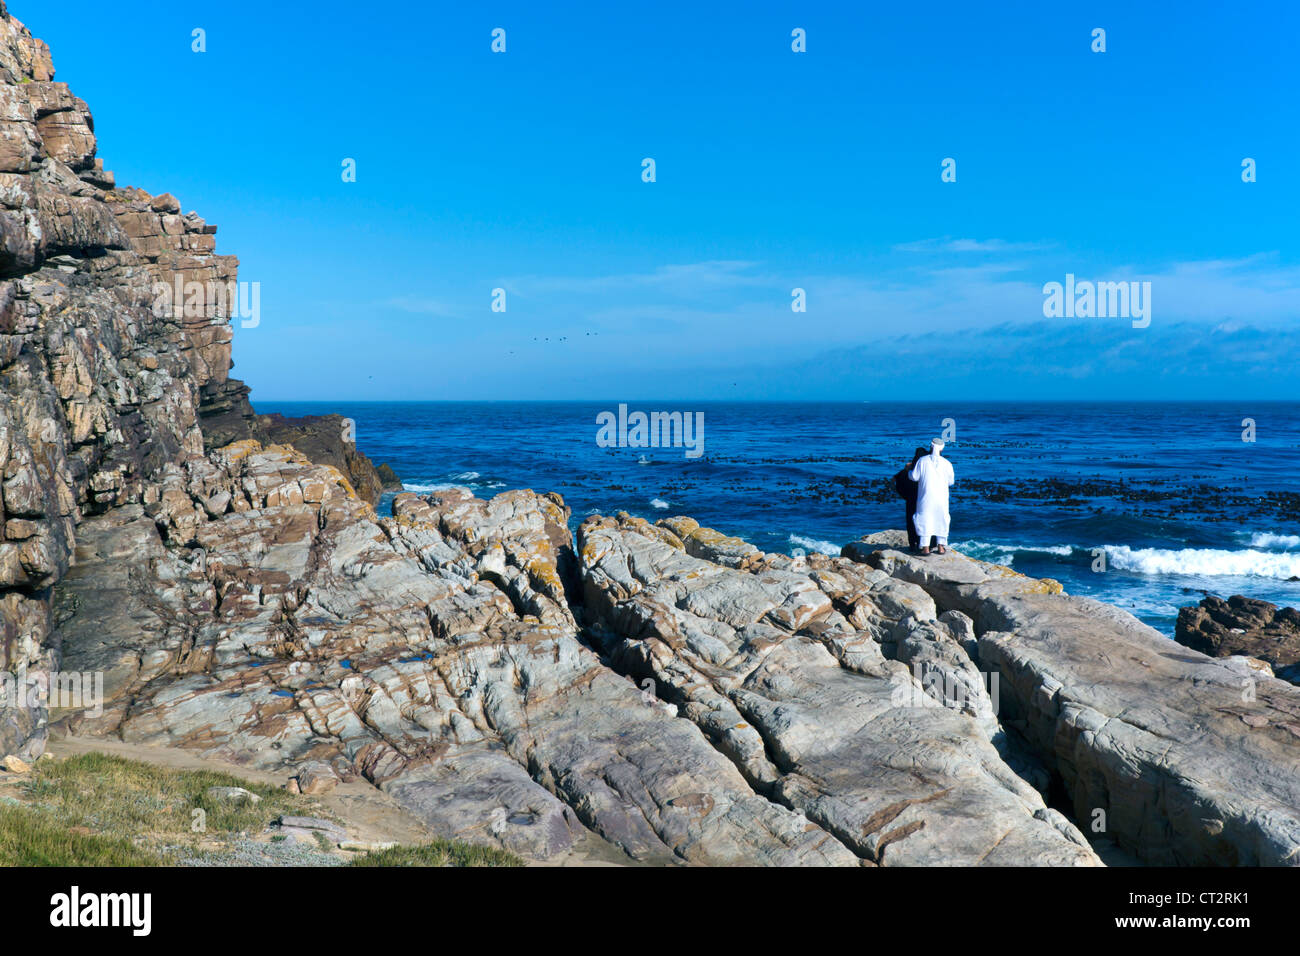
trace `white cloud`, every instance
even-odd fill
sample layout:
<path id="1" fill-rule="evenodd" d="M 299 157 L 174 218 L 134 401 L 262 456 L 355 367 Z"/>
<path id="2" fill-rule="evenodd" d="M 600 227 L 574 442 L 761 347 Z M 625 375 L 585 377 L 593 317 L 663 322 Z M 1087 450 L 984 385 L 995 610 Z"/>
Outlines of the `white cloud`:
<path id="1" fill-rule="evenodd" d="M 964 252 L 985 253 L 1001 253 L 1037 251 L 1052 248 L 1053 244 L 1042 242 L 1011 242 L 1000 239 L 981 239 L 943 237 L 898 244 L 892 247 L 894 251 L 912 253 L 960 253 Z"/>

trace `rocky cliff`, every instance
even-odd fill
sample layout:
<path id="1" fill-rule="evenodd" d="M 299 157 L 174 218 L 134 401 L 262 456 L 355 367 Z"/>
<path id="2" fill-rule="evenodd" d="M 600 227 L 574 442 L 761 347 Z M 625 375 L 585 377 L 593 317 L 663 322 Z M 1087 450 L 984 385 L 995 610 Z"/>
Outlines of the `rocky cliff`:
<path id="1" fill-rule="evenodd" d="M 439 833 L 550 861 L 578 853 L 645 863 L 808 865 L 1096 865 L 1107 840 L 1147 862 L 1300 864 L 1300 692 L 1244 658 L 1212 659 L 1173 644 L 1121 612 L 956 554 L 922 560 L 895 550 L 897 534 L 864 539 L 836 558 L 772 555 L 680 516 L 652 524 L 625 514 L 589 517 L 574 533 L 569 508 L 557 495 L 513 490 L 485 502 L 464 491 L 396 496 L 392 517 L 379 518 L 357 484 L 358 457 L 335 441 L 340 420 L 292 421 L 258 416 L 230 372 L 229 300 L 193 314 L 157 308 L 157 284 L 230 280 L 238 264 L 215 252 L 212 228 L 168 197 L 118 189 L 97 161 L 90 112 L 54 79 L 47 49 L 0 8 L 0 234 L 0 392 L 2 674 L 102 674 L 104 705 L 46 710 L 42 698 L 0 698 L 0 753 L 28 758 L 40 753 L 52 722 L 64 733 L 170 746 L 272 772 L 319 792 L 339 780 L 362 780 L 389 793 Z"/>
<path id="2" fill-rule="evenodd" d="M 143 502 L 166 469 L 215 445 L 242 438 L 269 436 L 248 404 L 246 387 L 230 377 L 232 335 L 229 320 L 238 261 L 215 253 L 215 228 L 193 213 L 183 214 L 175 197 L 119 188 L 96 155 L 95 125 L 86 104 L 55 79 L 50 51 L 0 4 L 0 395 L 0 528 L 0 671 L 40 679 L 58 665 L 59 647 L 49 614 L 51 592 L 73 564 L 78 525 L 86 518 Z M 40 694 L 20 692 L 10 680 L 0 714 L 0 752 L 31 756 L 43 746 L 45 716 Z M 380 483 L 370 468 L 366 490 L 376 499 Z M 183 300 L 164 300 L 160 290 L 183 289 Z"/>

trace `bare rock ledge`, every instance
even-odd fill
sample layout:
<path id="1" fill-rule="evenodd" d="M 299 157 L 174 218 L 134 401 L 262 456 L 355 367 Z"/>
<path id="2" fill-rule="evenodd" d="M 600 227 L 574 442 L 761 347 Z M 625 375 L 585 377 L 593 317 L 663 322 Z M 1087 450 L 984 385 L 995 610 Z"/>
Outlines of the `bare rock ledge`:
<path id="1" fill-rule="evenodd" d="M 1077 819 L 1086 827 L 1098 820 L 1118 843 L 1148 863 L 1162 865 L 1300 865 L 1300 688 L 1273 677 L 1267 665 L 1246 657 L 1212 658 L 1179 645 L 1124 612 L 1091 599 L 1064 595 L 1055 582 L 1036 580 L 956 554 L 922 557 L 891 550 L 874 551 L 864 542 L 844 549 L 892 578 L 918 585 L 941 609 L 962 612 L 973 620 L 978 638 L 979 666 L 1000 674 L 1002 721 L 1017 730 L 1062 782 Z"/>

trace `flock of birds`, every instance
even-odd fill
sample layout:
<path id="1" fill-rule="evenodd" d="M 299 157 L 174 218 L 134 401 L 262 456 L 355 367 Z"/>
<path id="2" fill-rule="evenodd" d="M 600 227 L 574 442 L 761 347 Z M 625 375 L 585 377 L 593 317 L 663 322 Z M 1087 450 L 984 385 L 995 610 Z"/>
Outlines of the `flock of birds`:
<path id="1" fill-rule="evenodd" d="M 533 342 L 547 342 L 551 341 L 550 337 L 544 336 L 533 336 Z M 557 342 L 568 342 L 568 336 L 558 336 L 556 339 Z M 586 332 L 583 337 L 595 337 L 600 334 L 597 332 Z M 514 350 L 509 350 L 508 354 L 512 355 L 515 354 Z"/>

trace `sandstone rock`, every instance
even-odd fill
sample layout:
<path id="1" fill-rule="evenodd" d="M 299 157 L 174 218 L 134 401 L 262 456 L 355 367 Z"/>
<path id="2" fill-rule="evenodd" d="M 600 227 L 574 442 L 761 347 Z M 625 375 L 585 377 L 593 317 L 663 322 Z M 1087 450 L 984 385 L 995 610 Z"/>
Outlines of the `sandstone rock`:
<path id="1" fill-rule="evenodd" d="M 130 741 L 177 744 L 269 769 L 310 760 L 343 761 L 405 804 L 440 835 L 488 842 L 539 859 L 563 852 L 590 832 L 636 859 L 665 862 L 856 863 L 854 855 L 798 815 L 758 794 L 691 723 L 644 701 L 641 690 L 609 671 L 579 640 L 563 577 L 572 558 L 567 509 L 557 497 L 515 491 L 485 502 L 462 494 L 398 497 L 394 518 L 380 522 L 332 468 L 312 465 L 291 450 L 245 442 L 165 471 L 162 486 L 146 488 L 147 509 L 126 507 L 82 521 L 80 559 L 60 588 L 59 633 L 68 667 L 102 669 L 111 701 L 100 718 L 79 714 L 68 723 L 77 733 L 112 733 Z M 201 505 L 223 487 L 234 503 L 219 515 Z M 196 575 L 189 556 L 197 546 L 206 556 L 206 571 Z M 150 576 L 131 575 L 119 556 L 128 553 Z M 146 674 L 138 663 L 156 656 L 171 662 Z M 322 494 L 286 494 L 315 482 Z"/>
<path id="2" fill-rule="evenodd" d="M 31 772 L 31 766 L 26 762 L 14 755 L 10 754 L 5 756 L 3 760 L 0 764 L 6 771 L 16 774 L 25 774 Z"/>
<path id="3" fill-rule="evenodd" d="M 300 418 L 287 418 L 278 414 L 258 416 L 257 422 L 269 443 L 291 445 L 315 463 L 332 465 L 349 478 L 353 488 L 362 499 L 375 506 L 385 490 L 400 490 L 401 484 L 390 468 L 387 479 L 381 476 L 369 458 L 357 449 L 355 438 L 346 437 L 343 416 L 335 415 L 311 416 Z"/>
<path id="4" fill-rule="evenodd" d="M 68 166 L 74 170 L 87 168 L 91 165 L 96 148 L 92 117 L 86 104 L 71 93 L 66 84 L 47 81 L 35 81 L 26 85 L 25 89 L 35 112 L 37 131 L 40 137 L 45 155 Z"/>
<path id="5" fill-rule="evenodd" d="M 334 789 L 340 781 L 338 777 L 329 765 L 320 761 L 312 761 L 302 765 L 297 778 L 300 793 L 310 795 L 324 794 Z"/>
<path id="6" fill-rule="evenodd" d="M 164 193 L 153 198 L 150 202 L 150 208 L 156 212 L 166 214 L 178 214 L 181 210 L 181 206 L 178 200 L 169 193 Z"/>

